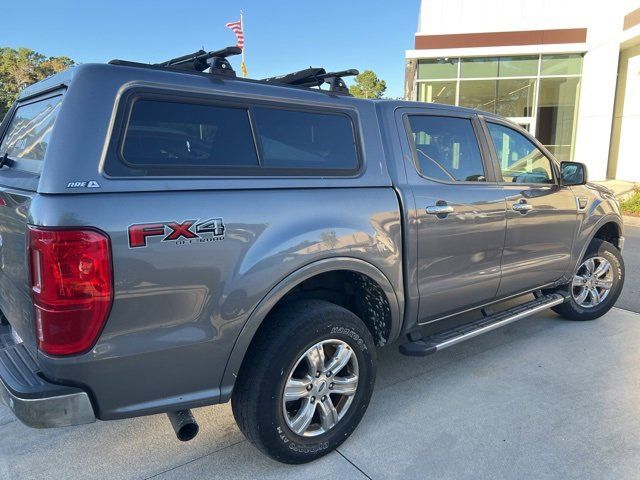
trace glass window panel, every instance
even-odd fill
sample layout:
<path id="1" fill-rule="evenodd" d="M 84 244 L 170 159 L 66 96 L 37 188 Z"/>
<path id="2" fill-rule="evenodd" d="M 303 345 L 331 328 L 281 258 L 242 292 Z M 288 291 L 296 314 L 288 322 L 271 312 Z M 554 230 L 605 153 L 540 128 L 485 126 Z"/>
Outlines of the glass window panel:
<path id="1" fill-rule="evenodd" d="M 485 181 L 484 169 L 480 152 L 471 121 L 463 118 L 417 115 L 408 117 L 410 124 L 417 153 L 416 166 L 423 175 L 440 181 Z"/>
<path id="2" fill-rule="evenodd" d="M 166 101 L 146 100 L 138 100 L 133 105 L 124 141 L 123 156 L 129 164 L 145 166 L 258 166 L 258 158 L 256 153 L 247 110 L 243 108 L 231 108 Z"/>
<path id="3" fill-rule="evenodd" d="M 439 58 L 437 59 L 432 59 L 420 60 L 418 63 L 418 79 L 446 79 L 457 78 L 458 72 L 458 58 Z"/>
<path id="4" fill-rule="evenodd" d="M 358 161 L 352 121 L 347 115 L 337 114 L 326 114 L 257 107 L 253 111 L 264 156 L 265 167 L 350 170 L 358 167 Z"/>
<path id="5" fill-rule="evenodd" d="M 571 161 L 572 156 L 572 145 L 545 145 L 545 149 L 546 147 L 554 157 L 561 161 Z"/>
<path id="6" fill-rule="evenodd" d="M 54 124 L 61 106 L 62 96 L 56 96 L 18 107 L 8 127 L 5 137 L 0 146 L 0 155 L 6 155 L 15 159 L 26 159 L 43 161 Z"/>
<path id="7" fill-rule="evenodd" d="M 537 117 L 537 130 L 536 135 L 539 141 L 544 145 L 560 160 L 571 160 L 576 127 L 577 107 L 579 96 L 580 78 L 541 78 Z"/>
<path id="8" fill-rule="evenodd" d="M 492 113 L 495 113 L 496 104 L 497 84 L 497 80 L 466 80 L 460 82 L 459 106 L 462 106 Z"/>
<path id="9" fill-rule="evenodd" d="M 498 68 L 499 60 L 496 56 L 495 58 L 466 58 L 462 59 L 460 77 L 465 78 L 498 77 Z"/>
<path id="10" fill-rule="evenodd" d="M 418 100 L 424 102 L 430 102 L 449 105 L 455 105 L 456 91 L 456 81 L 441 81 L 439 82 L 418 82 Z"/>
<path id="11" fill-rule="evenodd" d="M 499 124 L 488 122 L 487 124 L 498 159 L 504 181 L 518 183 L 553 183 L 553 176 L 550 161 L 532 142 L 519 132 Z"/>
<path id="12" fill-rule="evenodd" d="M 506 117 L 528 117 L 533 114 L 534 100 L 536 88 L 536 79 L 513 79 L 511 80 L 498 80 L 498 91 L 496 113 Z"/>
<path id="13" fill-rule="evenodd" d="M 577 75 L 581 74 L 582 68 L 582 54 L 558 54 L 556 55 L 543 55 L 541 65 L 541 75 Z"/>
<path id="14" fill-rule="evenodd" d="M 499 58 L 499 76 L 502 77 L 527 76 L 537 76 L 538 72 L 538 66 L 539 56 L 534 56 L 501 57 Z"/>

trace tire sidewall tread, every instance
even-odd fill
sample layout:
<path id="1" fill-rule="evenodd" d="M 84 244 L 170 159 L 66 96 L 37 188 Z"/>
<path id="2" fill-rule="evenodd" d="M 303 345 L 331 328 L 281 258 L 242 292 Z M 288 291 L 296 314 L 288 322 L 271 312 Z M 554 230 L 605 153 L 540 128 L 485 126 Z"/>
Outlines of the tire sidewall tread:
<path id="1" fill-rule="evenodd" d="M 596 256 L 600 256 L 607 259 L 610 263 L 614 271 L 614 277 L 612 289 L 606 299 L 600 304 L 592 308 L 585 308 L 577 304 L 571 293 L 571 283 L 564 287 L 565 292 L 569 299 L 564 303 L 552 308 L 558 313 L 569 320 L 585 321 L 597 319 L 607 313 L 615 304 L 623 288 L 625 275 L 625 268 L 623 259 L 620 251 L 612 244 L 603 240 L 598 239 L 594 239 L 587 249 L 585 253 L 576 268 L 584 262 L 588 258 Z"/>
<path id="2" fill-rule="evenodd" d="M 353 313 L 337 305 L 321 300 L 304 300 L 283 306 L 274 312 L 268 324 L 256 334 L 239 374 L 232 396 L 232 409 L 238 425 L 247 438 L 264 453 L 278 461 L 296 464 L 312 461 L 337 448 L 355 429 L 365 412 L 372 394 L 376 373 L 376 352 L 373 338 L 364 323 Z M 314 437 L 302 437 L 291 431 L 286 424 L 281 405 L 283 388 L 294 362 L 309 348 L 316 343 L 330 338 L 338 339 L 348 343 L 356 354 L 359 368 L 359 385 L 351 406 L 339 423 L 328 432 Z"/>

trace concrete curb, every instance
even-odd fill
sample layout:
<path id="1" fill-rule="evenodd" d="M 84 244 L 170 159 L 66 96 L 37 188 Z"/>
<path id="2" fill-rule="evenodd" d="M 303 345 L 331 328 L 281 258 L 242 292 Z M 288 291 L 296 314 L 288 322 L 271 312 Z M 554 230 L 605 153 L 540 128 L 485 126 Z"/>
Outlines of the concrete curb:
<path id="1" fill-rule="evenodd" d="M 630 196 L 636 191 L 636 187 L 634 187 L 627 190 L 617 192 L 613 192 L 618 199 L 622 199 L 623 200 L 627 198 L 624 198 Z"/>
<path id="2" fill-rule="evenodd" d="M 640 227 L 640 217 L 631 216 L 627 215 L 623 215 L 622 217 L 624 225 L 627 226 Z"/>

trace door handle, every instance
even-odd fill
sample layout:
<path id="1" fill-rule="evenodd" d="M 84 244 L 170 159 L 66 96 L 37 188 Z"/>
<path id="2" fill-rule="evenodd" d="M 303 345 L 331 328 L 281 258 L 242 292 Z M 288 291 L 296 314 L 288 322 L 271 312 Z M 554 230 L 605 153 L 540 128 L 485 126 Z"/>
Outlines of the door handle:
<path id="1" fill-rule="evenodd" d="M 512 205 L 512 209 L 523 214 L 524 214 L 533 209 L 532 205 L 525 203 L 516 203 Z"/>
<path id="2" fill-rule="evenodd" d="M 445 215 L 451 213 L 455 212 L 454 211 L 453 207 L 448 205 L 437 205 L 433 206 L 427 206 L 426 209 L 426 214 L 441 215 Z"/>

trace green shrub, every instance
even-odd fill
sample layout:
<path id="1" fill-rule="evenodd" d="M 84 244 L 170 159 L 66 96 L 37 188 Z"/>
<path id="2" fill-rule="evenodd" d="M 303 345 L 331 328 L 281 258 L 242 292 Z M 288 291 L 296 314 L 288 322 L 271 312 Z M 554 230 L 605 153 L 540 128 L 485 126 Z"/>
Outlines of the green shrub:
<path id="1" fill-rule="evenodd" d="M 623 214 L 640 216 L 640 189 L 636 188 L 631 196 L 620 202 L 620 206 Z"/>

